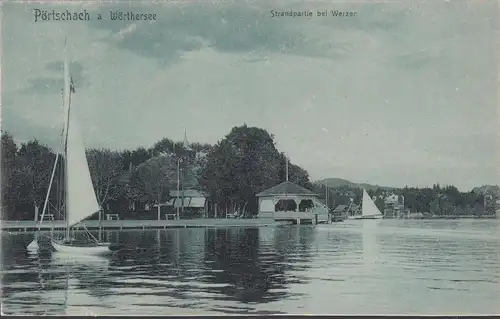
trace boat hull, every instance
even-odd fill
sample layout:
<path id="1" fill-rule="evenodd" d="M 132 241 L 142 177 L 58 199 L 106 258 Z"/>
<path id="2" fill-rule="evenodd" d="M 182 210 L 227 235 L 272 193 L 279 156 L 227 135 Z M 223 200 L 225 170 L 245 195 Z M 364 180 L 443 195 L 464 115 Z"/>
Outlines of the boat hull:
<path id="1" fill-rule="evenodd" d="M 110 249 L 110 243 L 101 243 L 91 246 L 79 246 L 63 244 L 63 243 L 52 240 L 52 245 L 57 252 L 69 254 L 84 255 L 104 255 L 112 253 Z"/>

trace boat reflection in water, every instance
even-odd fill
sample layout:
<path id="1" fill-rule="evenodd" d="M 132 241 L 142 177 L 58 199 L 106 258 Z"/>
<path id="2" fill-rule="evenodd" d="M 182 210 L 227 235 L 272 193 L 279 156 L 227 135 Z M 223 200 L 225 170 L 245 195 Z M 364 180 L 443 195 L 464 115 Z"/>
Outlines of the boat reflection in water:
<path id="1" fill-rule="evenodd" d="M 38 251 L 29 251 L 23 250 L 24 254 L 19 254 L 15 263 L 3 271 L 3 297 L 6 301 L 4 305 L 4 313 L 9 314 L 54 315 L 74 315 L 97 314 L 101 312 L 99 298 L 106 295 L 107 286 L 102 284 L 103 280 L 108 276 L 109 259 L 97 257 L 86 257 L 56 253 L 50 245 L 50 239 L 46 244 L 42 241 Z"/>
<path id="2" fill-rule="evenodd" d="M 103 233 L 103 240 L 125 246 L 124 250 L 104 259 L 73 258 L 65 259 L 47 249 L 30 256 L 23 245 L 23 235 L 2 234 L 3 267 L 2 271 L 3 309 L 4 314 L 58 315 L 67 314 L 131 315 L 182 315 L 294 313 L 392 314 L 403 313 L 492 313 L 496 309 L 500 251 L 498 246 L 500 225 L 493 221 L 382 220 L 349 221 L 327 225 L 266 228 L 171 229 L 167 230 L 114 232 Z M 468 298 L 474 302 L 457 304 L 456 300 Z"/>
<path id="3" fill-rule="evenodd" d="M 109 286 L 104 283 L 109 274 L 109 258 L 97 256 L 76 256 L 73 254 L 65 254 L 57 252 L 52 254 L 52 262 L 64 270 L 65 274 L 66 288 L 64 292 L 64 315 L 98 315 L 106 312 L 106 305 L 105 301 L 106 297 L 110 295 Z"/>
<path id="4" fill-rule="evenodd" d="M 286 228 L 251 228 L 177 229 L 127 232 L 109 231 L 102 234 L 103 240 L 122 245 L 123 249 L 111 256 L 81 256 L 53 252 L 49 241 L 40 245 L 41 249 L 33 255 L 27 255 L 25 249 L 17 252 L 19 260 L 14 255 L 9 259 L 17 264 L 6 265 L 9 269 L 4 277 L 5 296 L 4 309 L 11 313 L 84 315 L 88 314 L 111 315 L 140 315 L 185 314 L 280 313 L 273 304 L 293 296 L 294 292 L 289 289 L 291 285 L 306 283 L 308 279 L 299 273 L 307 269 L 312 255 L 310 251 L 315 237 L 314 227 L 301 226 Z M 32 276 L 26 277 L 12 269 L 23 263 Z M 257 309 L 256 305 L 270 304 L 269 309 Z M 21 300 L 29 300 L 29 306 L 24 305 L 20 306 Z M 21 287 L 31 287 L 24 291 Z"/>

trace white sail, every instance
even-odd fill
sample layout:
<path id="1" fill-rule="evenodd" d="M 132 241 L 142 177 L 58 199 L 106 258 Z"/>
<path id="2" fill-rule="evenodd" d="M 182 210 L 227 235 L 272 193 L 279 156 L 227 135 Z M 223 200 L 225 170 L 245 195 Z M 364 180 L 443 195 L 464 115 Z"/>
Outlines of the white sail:
<path id="1" fill-rule="evenodd" d="M 363 189 L 362 210 L 362 215 L 363 217 L 374 216 L 379 216 L 383 215 L 381 213 L 368 194 L 365 189 Z"/>
<path id="2" fill-rule="evenodd" d="M 69 69 L 66 61 L 65 64 L 65 74 L 64 93 L 65 107 L 66 113 L 69 108 L 69 118 L 66 126 L 67 130 L 66 153 L 66 172 L 67 176 L 66 195 L 66 205 L 68 222 L 69 226 L 73 226 L 82 220 L 97 212 L 100 208 L 97 201 L 91 178 L 83 141 L 77 119 L 77 114 L 74 105 L 74 101 L 70 101 L 70 86 Z"/>

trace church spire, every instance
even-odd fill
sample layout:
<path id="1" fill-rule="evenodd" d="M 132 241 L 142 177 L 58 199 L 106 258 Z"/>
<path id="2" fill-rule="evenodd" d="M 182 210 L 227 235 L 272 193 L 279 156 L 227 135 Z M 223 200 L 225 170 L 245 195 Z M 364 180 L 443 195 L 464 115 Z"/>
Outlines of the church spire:
<path id="1" fill-rule="evenodd" d="M 183 147 L 187 150 L 191 150 L 189 142 L 187 139 L 187 132 L 185 128 L 185 130 L 183 143 Z"/>

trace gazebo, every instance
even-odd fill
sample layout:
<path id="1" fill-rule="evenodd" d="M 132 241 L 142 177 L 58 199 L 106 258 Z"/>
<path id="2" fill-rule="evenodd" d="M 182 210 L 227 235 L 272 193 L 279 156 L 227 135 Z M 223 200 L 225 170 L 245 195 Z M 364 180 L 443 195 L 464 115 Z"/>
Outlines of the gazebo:
<path id="1" fill-rule="evenodd" d="M 318 200 L 318 195 L 309 190 L 302 187 L 289 181 L 286 181 L 271 188 L 256 194 L 259 201 L 259 211 L 258 215 L 259 219 L 271 219 L 275 221 L 292 221 L 299 224 L 303 221 L 309 222 L 314 224 L 318 222 L 327 221 L 328 217 L 328 211 L 325 205 Z"/>

